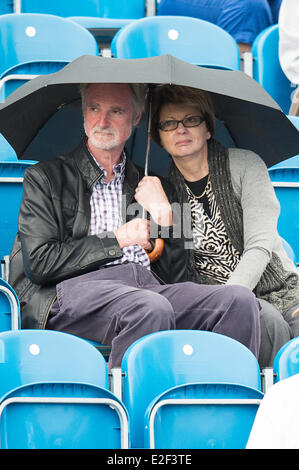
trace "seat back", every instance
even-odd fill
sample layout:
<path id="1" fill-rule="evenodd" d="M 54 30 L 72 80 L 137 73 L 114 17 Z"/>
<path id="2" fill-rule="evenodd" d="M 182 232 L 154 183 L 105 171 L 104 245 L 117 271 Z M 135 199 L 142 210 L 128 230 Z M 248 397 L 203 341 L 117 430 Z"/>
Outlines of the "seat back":
<path id="1" fill-rule="evenodd" d="M 0 136 L 0 162 L 3 161 L 17 161 L 18 159 L 16 153 L 12 147 L 4 137 L 1 133 Z"/>
<path id="2" fill-rule="evenodd" d="M 106 389 L 85 383 L 45 383 L 41 382 L 19 387 L 6 395 L 0 406 L 0 448 L 11 449 L 110 449 L 128 448 L 128 427 L 126 411 L 118 399 Z"/>
<path id="3" fill-rule="evenodd" d="M 288 115 L 289 120 L 292 122 L 295 127 L 299 130 L 299 116 Z"/>
<path id="4" fill-rule="evenodd" d="M 274 381 L 275 382 L 285 379 L 291 376 L 299 373 L 299 337 L 295 337 L 285 344 L 281 348 L 277 353 L 273 363 Z"/>
<path id="5" fill-rule="evenodd" d="M 18 298 L 14 290 L 4 279 L 0 278 L 0 332 L 11 330 L 15 330 L 20 328 L 20 306 Z"/>
<path id="6" fill-rule="evenodd" d="M 95 38 L 98 44 L 99 49 L 102 56 L 111 56 L 110 45 L 113 38 L 118 31 L 124 26 L 136 20 L 127 18 L 115 18 L 92 16 L 70 16 L 69 19 L 79 24 L 87 29 Z"/>
<path id="7" fill-rule="evenodd" d="M 131 421 L 131 441 L 133 447 L 140 447 L 144 446 L 143 437 L 143 427 L 145 411 L 152 400 L 171 387 L 192 382 L 210 382 L 237 383 L 261 390 L 260 371 L 256 358 L 246 347 L 231 338 L 219 334 L 203 331 L 177 330 L 175 331 L 165 331 L 151 334 L 142 338 L 129 347 L 122 360 L 122 369 L 124 373 L 123 386 L 123 401 L 129 413 Z"/>
<path id="8" fill-rule="evenodd" d="M 170 54 L 187 62 L 208 67 L 212 67 L 236 70 L 240 70 L 240 58 L 238 45 L 234 39 L 225 31 L 219 27 L 206 21 L 195 18 L 178 16 L 154 16 L 140 19 L 135 21 L 120 29 L 113 39 L 111 45 L 111 52 L 116 57 L 125 59 L 150 57 L 165 54 Z"/>
<path id="9" fill-rule="evenodd" d="M 9 13 L 13 13 L 13 0 L 2 0 L 0 3 L 0 15 Z"/>
<path id="10" fill-rule="evenodd" d="M 39 0 L 19 0 L 20 6 L 20 12 L 25 13 L 41 13 L 57 15 L 64 17 L 76 15 L 81 16 L 116 18 L 142 18 L 145 14 L 145 4 L 144 0 L 87 0 L 62 0 L 43 0 L 42 2 Z"/>
<path id="11" fill-rule="evenodd" d="M 167 449 L 244 449 L 246 445 L 263 393 L 250 387 L 246 387 L 238 384 L 210 383 L 192 383 L 171 388 L 151 403 L 146 412 L 145 425 L 145 446 L 150 448 Z"/>
<path id="12" fill-rule="evenodd" d="M 253 68 L 253 78 L 263 86 L 263 87 L 280 106 L 284 113 L 288 113 L 291 103 L 294 88 L 283 72 L 280 65 L 278 51 L 278 46 L 279 36 L 278 25 L 277 24 L 267 28 L 259 34 L 252 44 Z"/>
<path id="13" fill-rule="evenodd" d="M 57 60 L 53 61 L 47 60 L 30 61 L 16 65 L 2 73 L 0 81 L 0 95 L 1 101 L 5 100 L 7 96 L 29 80 L 35 78 L 39 75 L 43 75 L 57 72 L 59 70 L 69 63 L 65 60 Z"/>
<path id="14" fill-rule="evenodd" d="M 273 166 L 268 169 L 269 175 L 271 180 L 281 207 L 280 215 L 278 221 L 278 231 L 283 238 L 290 244 L 295 255 L 295 263 L 299 261 L 299 236 L 298 238 L 299 229 L 299 155 L 287 159 Z M 288 116 L 288 117 L 295 127 L 299 130 L 299 116 Z"/>
<path id="15" fill-rule="evenodd" d="M 0 213 L 0 218 L 1 222 L 0 227 L 0 258 L 1 260 L 6 256 L 10 254 L 12 247 L 18 228 L 18 216 L 23 190 L 23 179 L 24 173 L 27 167 L 32 165 L 35 162 L 23 161 L 0 161 L 0 198 L 1 202 Z"/>
<path id="16" fill-rule="evenodd" d="M 294 251 L 292 247 L 285 239 L 281 238 L 282 244 L 282 245 L 284 249 L 291 261 L 296 265 L 297 263 L 297 259 Z"/>
<path id="17" fill-rule="evenodd" d="M 76 382 L 99 386 L 108 389 L 108 376 L 107 365 L 104 358 L 93 345 L 82 339 L 72 335 L 60 332 L 48 330 L 17 330 L 0 333 L 0 398 L 4 397 L 7 393 L 18 387 L 36 382 Z"/>
<path id="18" fill-rule="evenodd" d="M 2 448 L 64 448 L 113 448 L 128 447 L 128 425 L 127 412 L 117 397 L 108 390 L 108 374 L 107 365 L 104 358 L 93 345 L 82 339 L 72 335 L 60 332 L 47 330 L 20 330 L 0 333 L 0 409 L 1 427 L 0 431 Z"/>
<path id="19" fill-rule="evenodd" d="M 60 69 L 69 62 L 84 54 L 98 55 L 98 47 L 95 38 L 84 28 L 68 19 L 52 15 L 23 13 L 21 14 L 9 14 L 0 16 L 0 39 L 2 46 L 0 52 L 0 75 L 2 88 L 6 86 L 10 76 L 15 80 L 15 87 L 20 85 L 23 81 L 17 81 L 14 76 L 17 75 L 28 75 L 30 79 L 35 75 L 54 72 Z M 2 98 L 7 96 L 7 92 L 3 92 Z M 13 91 L 11 86 L 9 92 Z"/>

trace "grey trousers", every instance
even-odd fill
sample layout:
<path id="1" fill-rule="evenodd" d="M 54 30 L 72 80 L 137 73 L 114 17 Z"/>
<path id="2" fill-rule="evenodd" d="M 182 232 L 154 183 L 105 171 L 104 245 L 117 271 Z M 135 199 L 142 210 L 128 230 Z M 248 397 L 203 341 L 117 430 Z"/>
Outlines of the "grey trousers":
<path id="1" fill-rule="evenodd" d="M 278 351 L 284 344 L 290 340 L 292 336 L 290 327 L 281 314 L 273 305 L 263 299 L 259 299 L 261 307 L 260 317 L 261 327 L 261 342 L 258 360 L 261 368 L 272 367 L 274 359 Z"/>
<path id="2" fill-rule="evenodd" d="M 57 298 L 49 317 L 46 328 L 66 332 L 111 346 L 111 352 L 109 360 L 109 367 L 119 367 L 125 351 L 134 341 L 147 334 L 158 331 L 173 329 L 196 329 L 216 332 L 234 338 L 250 349 L 257 358 L 259 352 L 260 338 L 259 303 L 249 289 L 241 286 L 208 286 L 188 282 L 168 285 L 161 285 L 149 270 L 133 263 L 103 268 L 62 282 L 56 286 Z"/>
<path id="3" fill-rule="evenodd" d="M 259 300 L 261 307 L 260 317 L 261 327 L 261 342 L 258 360 L 261 368 L 268 367 L 272 367 L 276 354 L 282 346 L 292 338 L 299 336 L 299 315 L 293 317 L 292 314 L 299 306 L 298 304 L 294 306 L 282 315 L 274 306 L 264 300 L 260 299 Z"/>

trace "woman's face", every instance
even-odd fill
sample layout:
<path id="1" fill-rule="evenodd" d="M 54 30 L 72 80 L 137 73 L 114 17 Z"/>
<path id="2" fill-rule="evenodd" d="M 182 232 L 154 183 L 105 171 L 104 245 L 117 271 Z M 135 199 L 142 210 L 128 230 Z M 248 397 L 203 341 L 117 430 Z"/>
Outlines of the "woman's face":
<path id="1" fill-rule="evenodd" d="M 162 145 L 165 149 L 175 160 L 191 156 L 197 156 L 204 155 L 207 149 L 207 141 L 211 136 L 204 121 L 198 127 L 185 127 L 180 122 L 176 130 L 164 132 L 166 131 L 159 130 L 160 139 Z M 197 107 L 178 104 L 167 104 L 161 109 L 160 116 L 160 123 L 170 120 L 181 120 L 187 117 L 194 116 L 202 116 Z"/>

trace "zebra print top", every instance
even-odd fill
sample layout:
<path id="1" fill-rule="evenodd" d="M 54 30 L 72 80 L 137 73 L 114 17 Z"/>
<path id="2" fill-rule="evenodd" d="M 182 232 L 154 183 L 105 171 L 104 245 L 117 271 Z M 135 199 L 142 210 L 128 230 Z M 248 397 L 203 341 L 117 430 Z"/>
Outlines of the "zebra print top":
<path id="1" fill-rule="evenodd" d="M 186 187 L 191 208 L 193 237 L 194 245 L 194 257 L 196 266 L 199 272 L 216 280 L 223 285 L 235 269 L 240 259 L 240 253 L 235 249 L 227 235 L 226 230 L 216 203 L 215 197 L 213 193 L 210 180 L 206 177 L 199 181 L 207 180 L 206 188 L 203 197 L 196 199 L 193 193 L 195 186 L 186 181 Z M 193 191 L 189 188 L 192 187 Z"/>

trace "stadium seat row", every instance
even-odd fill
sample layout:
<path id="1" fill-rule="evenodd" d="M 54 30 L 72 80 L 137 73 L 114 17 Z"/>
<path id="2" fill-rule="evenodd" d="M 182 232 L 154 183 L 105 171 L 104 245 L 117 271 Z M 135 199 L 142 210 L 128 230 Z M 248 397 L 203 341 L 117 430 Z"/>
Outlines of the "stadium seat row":
<path id="1" fill-rule="evenodd" d="M 156 16 L 126 19 L 119 16 L 113 20 L 109 18 L 74 16 L 67 18 L 55 15 L 22 13 L 16 14 L 0 15 L 0 60 L 0 87 L 7 87 L 6 91 L 2 93 L 2 100 L 17 86 L 8 84 L 10 80 L 19 80 L 18 86 L 23 83 L 17 74 L 27 74 L 29 79 L 38 74 L 55 72 L 70 61 L 83 54 L 99 54 L 103 45 L 108 45 L 114 58 L 136 58 L 147 57 L 169 53 L 183 60 L 197 65 L 235 70 L 240 70 L 241 66 L 238 44 L 226 31 L 211 23 L 196 18 L 177 16 Z M 274 25 L 261 32 L 252 45 L 252 55 L 247 73 L 260 83 L 278 103 L 284 112 L 288 113 L 294 88 L 284 75 L 280 66 L 278 56 L 278 25 Z"/>
<path id="2" fill-rule="evenodd" d="M 256 359 L 246 347 L 231 338 L 211 332 L 182 330 L 160 332 L 145 336 L 129 347 L 123 359 L 121 369 L 112 371 L 113 378 L 120 374 L 119 387 L 109 387 L 109 376 L 106 362 L 101 353 L 87 341 L 65 333 L 46 330 L 15 330 L 0 333 L 0 448 L 68 448 L 106 448 L 151 448 L 176 449 L 245 448 L 259 404 L 263 398 L 260 370 Z M 298 361 L 299 341 L 297 337 L 285 345 L 278 353 L 274 363 L 275 382 L 299 372 Z"/>
<path id="3" fill-rule="evenodd" d="M 53 0 L 49 1 L 31 0 L 2 0 L 0 8 L 0 14 L 11 13 L 39 13 L 50 14 L 65 17 L 76 15 L 81 16 L 85 16 L 111 18 L 140 18 L 146 15 L 146 4 L 145 0 L 86 0 Z"/>
<path id="4" fill-rule="evenodd" d="M 269 386 L 299 372 L 298 363 L 299 339 L 295 338 L 283 346 L 276 356 L 272 369 L 261 371 L 256 358 L 246 347 L 234 340 L 220 334 L 202 331 L 182 330 L 158 332 L 143 337 L 128 348 L 120 369 L 112 370 L 112 381 L 109 385 L 107 362 L 95 343 L 64 333 L 46 330 L 21 330 L 20 325 L 20 307 L 16 294 L 8 283 L 0 278 L 0 448 L 110 448 L 245 448 L 258 407 Z"/>

